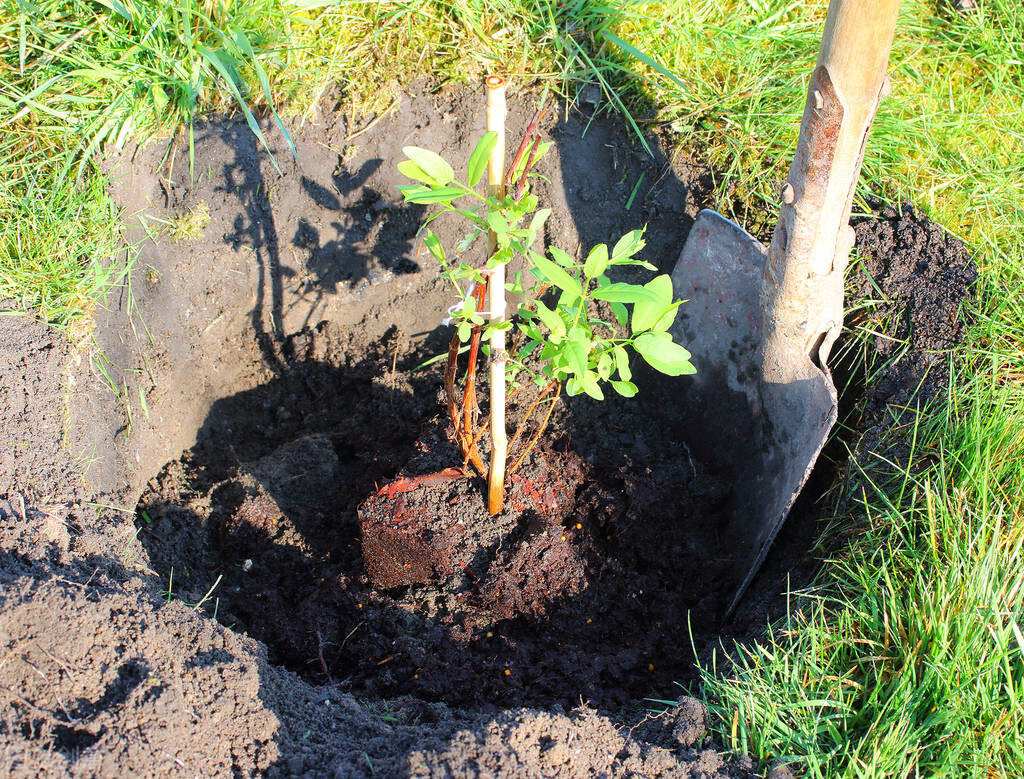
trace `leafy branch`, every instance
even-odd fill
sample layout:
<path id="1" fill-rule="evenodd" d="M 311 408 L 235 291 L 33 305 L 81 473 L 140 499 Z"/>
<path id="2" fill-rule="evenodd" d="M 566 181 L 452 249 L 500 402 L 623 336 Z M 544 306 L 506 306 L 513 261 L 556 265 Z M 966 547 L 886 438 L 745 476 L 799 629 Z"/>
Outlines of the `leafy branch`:
<path id="1" fill-rule="evenodd" d="M 525 424 L 541 402 L 549 404 L 541 425 L 511 468 L 515 471 L 541 434 L 562 388 L 568 396 L 584 394 L 603 401 L 605 384 L 626 398 L 638 394 L 629 364 L 633 351 L 656 370 L 671 377 L 695 373 L 688 350 L 673 340 L 670 330 L 682 301 L 674 299 L 671 277 L 663 273 L 642 284 L 614 282 L 608 274 L 616 268 L 636 265 L 655 272 L 656 267 L 638 257 L 645 245 L 642 228 L 625 233 L 611 248 L 599 243 L 580 261 L 553 244 L 541 252 L 534 249 L 552 210 L 538 207 L 538 199 L 527 187 L 533 166 L 553 145 L 541 141 L 536 129 L 540 111 L 528 129 L 505 179 L 504 196 L 484 195 L 476 191 L 498 138 L 490 131 L 479 140 L 468 160 L 465 179 L 458 178 L 452 165 L 435 152 L 417 147 L 404 147 L 407 159 L 398 164 L 399 171 L 417 183 L 398 186 L 407 203 L 435 206 L 422 227 L 422 240 L 456 293 L 446 321 L 455 326 L 445 373 L 446 404 L 464 460 L 463 467 L 487 474 L 477 443 L 487 428 L 479 423 L 475 382 L 478 354 L 487 354 L 486 340 L 496 327 L 514 333 L 513 345 L 504 356 L 505 377 L 515 392 L 534 384 L 540 391 L 513 435 L 511 444 L 520 443 Z M 490 322 L 485 291 L 489 276 L 519 257 L 526 267 L 505 284 L 506 291 L 523 297 L 514 317 Z M 470 228 L 450 253 L 428 225 L 444 214 L 457 214 Z M 464 259 L 479 236 L 487 231 L 492 237 L 493 249 L 482 266 Z M 459 354 L 469 351 L 461 394 L 456 387 Z M 616 323 L 599 318 L 597 301 L 606 301 Z"/>

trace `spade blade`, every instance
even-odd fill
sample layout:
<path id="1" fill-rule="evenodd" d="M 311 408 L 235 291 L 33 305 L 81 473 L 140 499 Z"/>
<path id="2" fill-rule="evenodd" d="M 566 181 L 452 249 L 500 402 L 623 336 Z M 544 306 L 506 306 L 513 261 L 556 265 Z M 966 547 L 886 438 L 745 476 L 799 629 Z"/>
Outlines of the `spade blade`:
<path id="1" fill-rule="evenodd" d="M 672 275 L 675 294 L 686 301 L 673 327 L 673 335 L 690 350 L 697 372 L 680 400 L 681 415 L 691 448 L 706 463 L 729 479 L 733 487 L 723 538 L 727 539 L 736 585 L 729 611 L 733 610 L 758 569 L 811 471 L 837 416 L 836 392 L 830 375 L 797 349 L 762 345 L 762 328 L 765 315 L 761 291 L 768 250 L 742 228 L 710 210 L 699 213 Z M 765 359 L 788 366 L 786 382 L 765 382 L 762 369 Z"/>

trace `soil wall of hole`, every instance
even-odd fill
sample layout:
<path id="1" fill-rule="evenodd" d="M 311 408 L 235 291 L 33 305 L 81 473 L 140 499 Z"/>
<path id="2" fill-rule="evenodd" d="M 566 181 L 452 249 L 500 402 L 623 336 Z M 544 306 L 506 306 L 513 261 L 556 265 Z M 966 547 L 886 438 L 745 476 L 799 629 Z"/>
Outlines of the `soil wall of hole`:
<path id="1" fill-rule="evenodd" d="M 702 708 L 689 699 L 642 727 L 644 696 L 676 699 L 692 668 L 688 620 L 699 646 L 756 631 L 777 610 L 789 571 L 809 576 L 808 550 L 821 509 L 810 497 L 790 523 L 741 615 L 721 625 L 722 574 L 715 520 L 729 489 L 703 467 L 699 446 L 686 445 L 673 429 L 671 407 L 686 386 L 642 373 L 637 402 L 569 402 L 534 457 L 535 480 L 513 484 L 514 507 L 490 526 L 479 520 L 479 487 L 464 481 L 411 497 L 455 507 L 452 516 L 475 531 L 455 535 L 451 567 L 428 582 L 380 590 L 367 579 L 359 551 L 357 508 L 379 485 L 443 452 L 435 375 L 413 368 L 444 348 L 448 333 L 438 325 L 449 294 L 414 241 L 423 212 L 398 205 L 396 163 L 408 143 L 463 160 L 483 129 L 477 94 L 407 97 L 368 130 L 340 118 L 294 127 L 298 160 L 278 148 L 279 175 L 240 122 L 224 121 L 197 128 L 194 172 L 181 145 L 155 144 L 110 158 L 111 189 L 140 252 L 129 284 L 98 313 L 93 341 L 72 345 L 34 324 L 0 318 L 5 375 L 24 375 L 25 397 L 5 383 L 7 423 L 26 453 L 0 460 L 3 531 L 0 668 L 11 703 L 0 726 L 3 759 L 10 770 L 224 772 L 446 775 L 485 765 L 508 774 L 745 775 L 756 767 L 744 759 L 725 761 L 706 741 Z M 647 259 L 668 271 L 711 187 L 708 171 L 696 164 L 669 161 L 655 138 L 653 159 L 620 127 L 583 104 L 544 128 L 556 144 L 538 194 L 555 209 L 544 239 L 572 251 L 647 223 Z M 974 273 L 961 247 L 914 213 L 892 213 L 857 228 L 871 283 L 885 285 L 893 322 L 930 307 L 953 328 Z M 897 388 L 937 367 L 889 360 Z M 509 133 L 514 139 L 533 110 L 528 101 L 513 104 Z M 876 427 L 886 428 L 886 397 L 868 402 Z M 442 239 L 457 241 L 457 227 L 440 224 Z M 59 420 L 66 446 L 54 445 Z M 821 485 L 836 480 L 829 463 Z"/>

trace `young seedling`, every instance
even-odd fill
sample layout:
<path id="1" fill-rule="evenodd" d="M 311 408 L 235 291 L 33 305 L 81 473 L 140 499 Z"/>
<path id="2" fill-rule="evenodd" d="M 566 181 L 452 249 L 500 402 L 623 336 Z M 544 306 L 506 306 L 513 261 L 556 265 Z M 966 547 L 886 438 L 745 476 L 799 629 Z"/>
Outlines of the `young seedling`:
<path id="1" fill-rule="evenodd" d="M 662 273 L 644 284 L 613 282 L 608 274 L 615 267 L 638 266 L 654 272 L 657 267 L 637 257 L 645 245 L 642 228 L 625 233 L 612 247 L 598 243 L 580 260 L 554 245 L 540 252 L 534 249 L 551 209 L 538 209 L 538 197 L 529 191 L 532 167 L 552 146 L 541 139 L 538 127 L 543 107 L 532 120 L 506 174 L 502 179 L 503 133 L 492 128 L 479 140 L 469 158 L 465 179 L 457 178 L 453 166 L 433 151 L 405 146 L 406 159 L 397 168 L 417 184 L 399 186 L 406 203 L 436 206 L 421 230 L 422 241 L 453 288 L 457 301 L 449 310 L 446 322 L 455 326 L 444 374 L 445 403 L 463 461 L 458 473 L 491 476 L 488 505 L 492 514 L 501 511 L 504 475 L 516 471 L 539 438 L 562 391 L 571 396 L 585 394 L 602 401 L 606 384 L 625 398 L 637 394 L 630 368 L 631 350 L 661 373 L 674 376 L 695 373 L 688 350 L 674 342 L 669 330 L 682 301 L 674 299 L 671 278 Z M 507 381 L 511 397 L 528 387 L 535 387 L 537 393 L 505 448 L 505 388 Z M 449 251 L 428 225 L 443 214 L 454 214 L 469 224 L 469 232 Z M 475 371 L 482 351 L 491 359 L 490 421 L 480 423 Z M 484 265 L 465 259 L 482 233 L 490 235 Z M 542 404 L 548 407 L 528 443 L 521 443 L 528 421 Z M 504 291 L 523 298 L 513 316 L 505 316 Z M 619 327 L 597 315 L 597 301 L 606 301 Z M 486 466 L 478 442 L 491 434 L 491 467 Z M 475 191 L 491 161 L 487 194 Z M 460 388 L 458 380 L 459 356 L 469 352 Z M 507 280 L 505 270 L 516 260 L 524 267 Z M 517 454 L 511 467 L 504 469 L 505 451 Z"/>

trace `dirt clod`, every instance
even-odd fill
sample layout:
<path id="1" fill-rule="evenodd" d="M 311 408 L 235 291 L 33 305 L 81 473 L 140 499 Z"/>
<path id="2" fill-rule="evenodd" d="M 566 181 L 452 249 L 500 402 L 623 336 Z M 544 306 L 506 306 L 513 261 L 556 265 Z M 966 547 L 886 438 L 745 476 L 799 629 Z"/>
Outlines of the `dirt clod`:
<path id="1" fill-rule="evenodd" d="M 672 734 L 682 747 L 694 747 L 705 737 L 709 724 L 707 707 L 701 702 L 691 698 L 685 698 L 670 713 L 674 720 Z"/>

